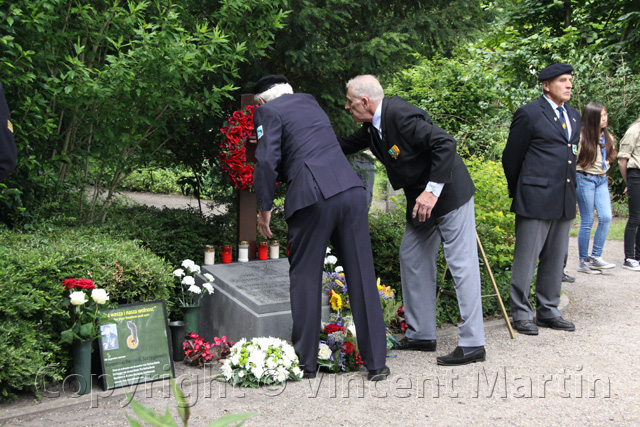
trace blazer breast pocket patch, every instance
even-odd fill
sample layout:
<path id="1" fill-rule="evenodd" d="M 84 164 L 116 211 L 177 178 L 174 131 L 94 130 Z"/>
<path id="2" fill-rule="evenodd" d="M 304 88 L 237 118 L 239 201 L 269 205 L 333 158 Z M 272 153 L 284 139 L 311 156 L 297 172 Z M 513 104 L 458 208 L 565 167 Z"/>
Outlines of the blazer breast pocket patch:
<path id="1" fill-rule="evenodd" d="M 526 175 L 522 177 L 522 184 L 524 185 L 528 185 L 542 187 L 547 187 L 548 185 L 548 181 L 549 181 L 547 177 L 544 177 Z"/>

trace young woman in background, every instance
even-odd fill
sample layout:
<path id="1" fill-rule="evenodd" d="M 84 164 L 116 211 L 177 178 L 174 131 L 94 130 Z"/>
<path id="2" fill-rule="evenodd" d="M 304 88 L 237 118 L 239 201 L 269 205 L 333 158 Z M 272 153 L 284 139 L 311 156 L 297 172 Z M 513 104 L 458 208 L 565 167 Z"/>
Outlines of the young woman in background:
<path id="1" fill-rule="evenodd" d="M 577 164 L 577 199 L 580 215 L 580 226 L 578 235 L 579 259 L 578 271 L 585 273 L 599 273 L 599 270 L 612 268 L 616 265 L 603 260 L 602 253 L 612 218 L 611 202 L 607 179 L 607 172 L 611 161 L 616 160 L 615 139 L 607 129 L 608 119 L 607 111 L 603 105 L 591 102 L 587 105 L 582 114 L 581 134 Z M 598 216 L 598 224 L 592 246 L 591 256 L 589 256 L 589 248 L 591 231 L 594 220 L 594 208 Z"/>

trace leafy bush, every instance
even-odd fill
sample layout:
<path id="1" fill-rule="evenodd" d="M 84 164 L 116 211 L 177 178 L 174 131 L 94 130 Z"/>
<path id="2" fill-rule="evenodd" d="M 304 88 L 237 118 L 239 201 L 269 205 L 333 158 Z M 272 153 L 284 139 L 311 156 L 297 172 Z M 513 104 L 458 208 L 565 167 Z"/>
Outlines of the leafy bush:
<path id="1" fill-rule="evenodd" d="M 400 273 L 399 250 L 405 226 L 405 209 L 398 209 L 387 213 L 380 211 L 369 215 L 369 224 L 374 264 L 376 275 L 380 279 L 381 283 L 391 287 L 401 297 L 402 291 Z"/>
<path id="2" fill-rule="evenodd" d="M 110 302 L 122 304 L 161 299 L 167 300 L 167 308 L 169 312 L 173 305 L 170 298 L 173 286 L 172 267 L 148 250 L 141 248 L 136 242 L 118 239 L 93 228 L 67 228 L 47 226 L 40 231 L 26 232 L 11 232 L 0 229 L 0 238 L 4 242 L 0 249 L 0 331 L 4 339 L 0 341 L 0 401 L 15 397 L 16 392 L 32 389 L 37 373 L 47 367 L 47 378 L 60 379 L 70 362 L 71 348 L 67 345 L 59 345 L 61 331 L 69 327 L 69 313 L 63 309 L 64 289 L 59 283 L 70 277 L 87 277 L 110 293 Z"/>
<path id="3" fill-rule="evenodd" d="M 477 189 L 474 197 L 477 232 L 489 263 L 493 275 L 503 300 L 508 307 L 508 302 L 515 235 L 515 215 L 510 210 L 511 200 L 508 196 L 507 185 L 501 163 L 476 157 L 472 157 L 464 160 Z M 495 293 L 481 255 L 479 252 L 482 281 L 482 294 L 486 295 Z M 498 313 L 500 309 L 496 298 L 483 298 L 483 310 L 486 317 Z"/>
<path id="4" fill-rule="evenodd" d="M 27 296 L 24 292 L 12 292 L 5 289 L 9 287 L 5 282 L 0 287 L 0 306 L 3 312 L 7 310 L 0 318 L 0 333 L 3 337 L 0 341 L 0 402 L 11 400 L 17 397 L 17 392 L 31 390 L 39 375 L 46 371 L 46 378 L 58 381 L 63 380 L 65 368 L 70 362 L 71 352 L 70 347 L 61 352 L 62 347 L 58 342 L 60 337 L 53 326 L 38 318 L 38 314 L 32 307 L 42 307 L 29 300 L 29 296 L 38 297 L 48 303 L 47 298 L 34 292 Z M 26 312 L 20 312 L 22 308 L 27 308 Z M 29 318 L 24 318 L 25 314 L 21 313 L 28 313 Z M 66 314 L 58 311 L 59 315 L 63 316 Z M 12 305 L 10 314 L 8 305 Z"/>
<path id="5" fill-rule="evenodd" d="M 155 193 L 180 193 L 181 189 L 178 180 L 183 176 L 188 176 L 193 175 L 175 168 L 174 169 L 164 168 L 145 168 L 136 170 L 130 174 L 127 178 L 122 181 L 121 188 L 140 191 L 149 191 Z"/>
<path id="6" fill-rule="evenodd" d="M 133 207 L 119 207 L 110 214 L 110 221 L 104 225 L 104 229 L 123 238 L 135 240 L 141 245 L 146 248 L 172 265 L 177 267 L 184 259 L 191 259 L 198 263 L 203 263 L 204 245 L 214 245 L 216 249 L 216 262 L 221 262 L 221 247 L 225 244 L 235 244 L 236 234 L 235 217 L 232 213 L 216 216 L 202 216 L 194 210 L 172 209 L 167 208 L 161 209 L 144 206 Z"/>
<path id="7" fill-rule="evenodd" d="M 478 62 L 472 57 L 463 53 L 464 57 L 448 58 L 421 59 L 419 64 L 402 72 L 389 88 L 384 91 L 391 95 L 399 95 L 411 103 L 427 111 L 435 123 L 458 139 L 459 146 L 474 154 L 495 158 L 504 142 L 495 132 L 506 134 L 510 112 L 506 110 L 502 102 L 502 88 L 497 75 L 488 69 L 484 71 L 486 64 Z"/>
<path id="8" fill-rule="evenodd" d="M 623 200 L 612 200 L 611 204 L 613 216 L 616 217 L 628 217 L 628 204 L 626 200 L 622 199 Z"/>

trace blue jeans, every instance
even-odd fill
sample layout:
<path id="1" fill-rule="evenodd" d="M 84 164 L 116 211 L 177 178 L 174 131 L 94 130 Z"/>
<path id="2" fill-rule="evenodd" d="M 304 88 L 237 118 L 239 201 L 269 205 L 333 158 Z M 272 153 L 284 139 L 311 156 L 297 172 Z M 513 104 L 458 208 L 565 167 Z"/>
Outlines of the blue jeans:
<path id="1" fill-rule="evenodd" d="M 593 246 L 591 256 L 596 257 L 601 257 L 603 248 L 608 233 L 612 218 L 611 203 L 608 187 L 607 176 L 586 175 L 581 173 L 577 173 L 577 199 L 581 220 L 578 237 L 579 258 L 582 260 L 589 256 L 589 244 L 592 226 L 594 221 L 594 207 L 598 217 L 598 224 L 594 238 Z"/>

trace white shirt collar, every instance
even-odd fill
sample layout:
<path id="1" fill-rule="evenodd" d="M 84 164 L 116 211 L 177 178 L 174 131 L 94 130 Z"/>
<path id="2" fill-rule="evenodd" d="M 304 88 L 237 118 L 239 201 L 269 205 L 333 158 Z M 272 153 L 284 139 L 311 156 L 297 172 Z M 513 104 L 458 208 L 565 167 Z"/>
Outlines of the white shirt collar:
<path id="1" fill-rule="evenodd" d="M 382 135 L 381 128 L 381 112 L 382 104 L 383 100 L 381 100 L 378 105 L 372 119 L 372 124 Z"/>
<path id="2" fill-rule="evenodd" d="M 563 107 L 563 103 L 562 105 L 558 105 L 553 101 L 545 95 L 543 93 L 543 96 L 549 103 L 552 107 L 556 113 L 557 115 L 557 108 L 559 107 Z"/>
<path id="3" fill-rule="evenodd" d="M 559 107 L 563 107 L 563 113 L 569 136 L 570 135 L 572 135 L 572 128 L 566 108 L 565 106 L 564 108 L 564 102 L 562 105 L 558 105 L 553 101 L 545 95 L 543 93 L 543 96 L 549 103 L 552 107 L 555 114 L 556 114 L 556 118 L 560 116 L 560 112 L 556 109 Z"/>

